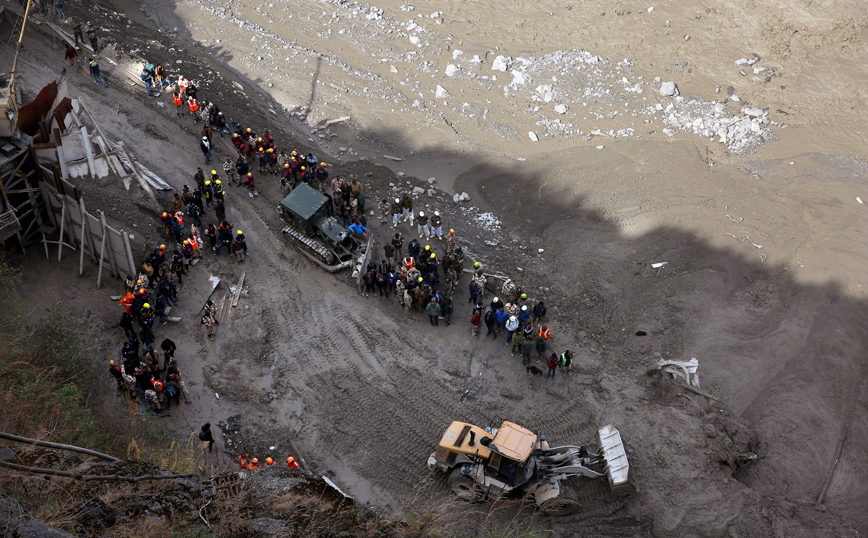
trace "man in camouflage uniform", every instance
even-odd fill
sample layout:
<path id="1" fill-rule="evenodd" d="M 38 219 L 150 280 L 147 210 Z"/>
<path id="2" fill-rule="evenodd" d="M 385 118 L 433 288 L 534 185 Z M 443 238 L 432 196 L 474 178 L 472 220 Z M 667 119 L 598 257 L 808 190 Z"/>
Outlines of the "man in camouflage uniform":
<path id="1" fill-rule="evenodd" d="M 159 413 L 161 411 L 162 407 L 156 392 L 152 389 L 145 390 L 145 398 L 148 404 L 155 413 Z"/>
<path id="2" fill-rule="evenodd" d="M 208 339 L 213 340 L 213 334 L 214 326 L 219 323 L 216 316 L 217 314 L 217 309 L 215 304 L 210 300 L 208 300 L 205 307 L 202 322 L 206 327 Z"/>
<path id="3" fill-rule="evenodd" d="M 517 304 L 511 302 L 507 302 L 509 303 L 506 303 L 504 308 L 508 315 L 511 316 L 515 316 L 517 319 L 519 312 L 519 308 Z"/>
<path id="4" fill-rule="evenodd" d="M 512 303 L 516 302 L 517 295 L 517 291 L 514 282 L 510 279 L 506 279 L 502 287 L 502 295 L 508 303 Z"/>
<path id="5" fill-rule="evenodd" d="M 236 174 L 235 173 L 235 165 L 231 158 L 227 158 L 222 166 L 227 178 L 228 184 L 231 185 L 235 179 Z"/>
<path id="6" fill-rule="evenodd" d="M 447 253 L 454 253 L 456 244 L 455 243 L 455 233 L 454 229 L 450 229 L 446 235 L 447 247 Z"/>
<path id="7" fill-rule="evenodd" d="M 381 224 L 386 225 L 391 214 L 392 210 L 392 206 L 387 198 L 383 198 L 379 200 L 378 208 L 380 213 L 381 219 Z"/>
<path id="8" fill-rule="evenodd" d="M 450 295 L 453 293 L 458 280 L 458 275 L 454 269 L 451 265 L 446 271 L 444 279 L 446 283 L 446 294 Z"/>

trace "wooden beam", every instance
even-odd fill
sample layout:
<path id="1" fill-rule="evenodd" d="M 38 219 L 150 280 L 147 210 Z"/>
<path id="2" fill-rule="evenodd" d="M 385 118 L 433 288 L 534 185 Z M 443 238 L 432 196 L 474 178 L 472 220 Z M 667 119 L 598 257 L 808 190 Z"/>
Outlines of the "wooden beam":
<path id="1" fill-rule="evenodd" d="M 60 233 L 58 243 L 58 262 L 62 261 L 62 248 L 64 243 L 63 238 L 67 216 L 67 202 L 65 196 L 61 196 L 61 201 L 62 207 L 61 218 Z"/>
<path id="2" fill-rule="evenodd" d="M 3 432 L 0 432 L 0 438 L 16 442 L 51 448 L 76 452 L 100 458 L 109 461 L 120 462 L 119 458 L 96 451 L 75 446 L 38 440 L 19 436 Z"/>
<path id="3" fill-rule="evenodd" d="M 129 235 L 123 230 L 119 230 L 123 237 L 123 241 L 125 249 L 126 260 L 128 264 L 129 268 L 129 274 L 135 277 L 136 273 L 136 267 L 129 240 Z"/>
<path id="4" fill-rule="evenodd" d="M 102 230 L 102 238 L 100 252 L 99 266 L 98 273 L 97 288 L 100 289 L 101 285 L 102 270 L 103 270 L 107 235 L 106 226 L 104 215 L 102 211 L 98 209 L 98 212 Z"/>

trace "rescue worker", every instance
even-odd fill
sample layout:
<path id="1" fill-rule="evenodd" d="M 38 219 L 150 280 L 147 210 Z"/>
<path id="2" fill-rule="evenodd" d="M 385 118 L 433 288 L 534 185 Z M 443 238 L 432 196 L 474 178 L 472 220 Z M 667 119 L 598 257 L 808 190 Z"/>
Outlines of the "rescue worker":
<path id="1" fill-rule="evenodd" d="M 412 228 L 414 215 L 413 214 L 413 199 L 409 193 L 405 193 L 401 201 L 401 205 L 403 210 L 404 220 L 405 223 L 409 218 L 410 225 Z"/>
<path id="2" fill-rule="evenodd" d="M 96 36 L 96 29 L 94 25 L 88 20 L 86 30 L 85 32 L 89 40 L 94 53 L 98 52 L 98 40 Z"/>
<path id="3" fill-rule="evenodd" d="M 269 174 L 277 174 L 277 157 L 272 147 L 266 150 L 265 159 Z"/>
<path id="4" fill-rule="evenodd" d="M 384 197 L 385 198 L 379 199 L 378 208 L 380 213 L 381 221 L 381 225 L 386 225 L 389 217 L 391 213 L 392 206 L 388 199 Z"/>
<path id="5" fill-rule="evenodd" d="M 533 319 L 534 323 L 539 323 L 544 321 L 547 313 L 547 308 L 543 301 L 539 301 L 539 302 L 533 309 Z"/>
<path id="6" fill-rule="evenodd" d="M 99 66 L 97 62 L 94 58 L 88 58 L 89 66 L 89 70 L 95 84 L 96 83 L 102 82 L 105 87 L 107 87 L 107 84 L 101 74 Z"/>
<path id="7" fill-rule="evenodd" d="M 396 228 L 403 210 L 402 204 L 400 199 L 395 198 L 393 203 L 391 203 L 391 208 L 393 228 Z"/>
<path id="8" fill-rule="evenodd" d="M 213 340 L 214 325 L 219 325 L 219 321 L 217 318 L 217 307 L 209 298 L 206 302 L 203 316 L 201 321 L 206 327 L 206 333 L 209 340 Z"/>
<path id="9" fill-rule="evenodd" d="M 202 426 L 199 436 L 201 441 L 208 443 L 208 447 L 209 453 L 213 451 L 214 440 L 213 435 L 210 429 L 210 423 L 207 423 Z M 255 457 L 253 461 L 256 461 Z"/>
<path id="10" fill-rule="evenodd" d="M 248 173 L 244 180 L 244 183 L 247 188 L 250 199 L 254 197 L 254 196 L 258 196 L 258 191 L 256 190 L 254 178 L 252 173 Z"/>
<path id="11" fill-rule="evenodd" d="M 235 171 L 237 175 L 238 179 L 238 184 L 239 186 L 243 185 L 243 181 L 249 172 L 249 166 L 243 156 L 239 156 L 235 163 Z"/>
<path id="12" fill-rule="evenodd" d="M 148 96 L 152 96 L 151 88 L 152 86 L 152 76 L 150 72 L 149 72 L 147 68 L 143 68 L 142 72 L 140 74 L 141 79 L 144 83 L 146 87 L 147 93 Z"/>
<path id="13" fill-rule="evenodd" d="M 197 113 L 199 109 L 199 105 L 197 99 L 194 97 L 188 97 L 188 105 L 191 116 L 193 118 L 194 122 L 197 121 Z M 189 92 L 189 86 L 188 89 Z"/>
<path id="14" fill-rule="evenodd" d="M 202 194 L 204 198 L 206 205 L 209 209 L 213 201 L 213 191 L 210 180 L 206 180 L 203 185 Z"/>
<path id="15" fill-rule="evenodd" d="M 447 245 L 447 252 L 454 253 L 456 248 L 455 239 L 455 233 L 454 229 L 449 229 L 446 237 Z"/>
<path id="16" fill-rule="evenodd" d="M 75 41 L 75 45 L 78 46 L 80 42 L 84 43 L 84 39 L 82 31 L 82 23 L 76 19 L 78 18 L 72 17 L 72 27 Z"/>
<path id="17" fill-rule="evenodd" d="M 432 236 L 436 235 L 438 239 L 442 241 L 442 218 L 439 211 L 435 211 L 433 216 L 430 219 L 430 235 Z"/>
<path id="18" fill-rule="evenodd" d="M 236 239 L 232 244 L 232 251 L 234 255 L 237 262 L 239 263 L 243 263 L 244 259 L 245 246 L 243 241 Z"/>
<path id="19" fill-rule="evenodd" d="M 152 411 L 156 414 L 159 414 L 162 408 L 158 397 L 156 392 L 155 392 L 153 388 L 145 390 L 145 398 Z"/>
<path id="20" fill-rule="evenodd" d="M 430 239 L 431 235 L 431 231 L 428 224 L 428 218 L 423 211 L 420 211 L 416 217 L 417 227 L 417 233 L 421 238 L 423 231 L 425 236 L 426 240 Z"/>
<path id="21" fill-rule="evenodd" d="M 212 152 L 211 145 L 206 136 L 203 136 L 200 142 L 200 150 L 202 151 L 206 164 L 210 162 Z"/>
<path id="22" fill-rule="evenodd" d="M 547 360 L 548 372 L 547 370 L 546 378 L 547 380 L 550 376 L 553 381 L 555 378 L 556 370 L 559 366 L 556 353 L 552 353 Z"/>
<path id="23" fill-rule="evenodd" d="M 315 170 L 315 174 L 317 181 L 319 181 L 321 185 L 325 185 L 328 180 L 329 176 L 329 172 L 327 168 L 325 162 L 320 162 L 318 167 Z"/>
<path id="24" fill-rule="evenodd" d="M 573 355 L 568 349 L 563 353 L 562 353 L 559 359 L 559 366 L 561 367 L 564 374 L 571 372 L 571 367 Z"/>
<path id="25" fill-rule="evenodd" d="M 295 459 L 295 458 L 291 456 L 287 458 L 287 467 L 290 468 L 298 469 L 299 465 Z"/>

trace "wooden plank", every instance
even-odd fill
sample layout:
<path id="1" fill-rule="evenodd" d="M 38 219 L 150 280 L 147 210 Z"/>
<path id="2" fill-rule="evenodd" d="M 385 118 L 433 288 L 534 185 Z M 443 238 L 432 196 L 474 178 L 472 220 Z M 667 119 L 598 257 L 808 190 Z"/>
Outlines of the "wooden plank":
<path id="1" fill-rule="evenodd" d="M 246 275 L 246 271 L 243 271 L 241 277 L 231 306 L 233 307 L 237 306 L 238 302 Z"/>
<path id="2" fill-rule="evenodd" d="M 137 273 L 135 271 L 136 267 L 129 240 L 129 235 L 124 230 L 120 230 L 123 237 L 123 241 L 125 249 L 126 260 L 129 266 L 128 271 L 128 275 L 134 275 Z"/>
<path id="3" fill-rule="evenodd" d="M 102 212 L 98 211 L 100 217 L 100 221 L 102 229 L 102 239 L 101 244 L 99 264 L 97 285 L 97 289 L 101 289 L 101 284 L 102 272 L 104 264 L 105 251 L 106 245 L 106 236 L 107 236 L 105 219 Z"/>
<path id="4" fill-rule="evenodd" d="M 67 202 L 65 196 L 61 196 L 61 206 L 62 204 L 61 219 L 60 232 L 58 244 L 58 262 L 62 261 L 62 256 L 63 238 L 65 226 L 67 218 Z"/>

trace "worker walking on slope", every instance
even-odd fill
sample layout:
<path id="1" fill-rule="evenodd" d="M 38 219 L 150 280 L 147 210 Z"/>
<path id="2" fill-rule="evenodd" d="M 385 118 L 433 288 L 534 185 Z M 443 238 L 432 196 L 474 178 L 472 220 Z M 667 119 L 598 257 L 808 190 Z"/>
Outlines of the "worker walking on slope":
<path id="1" fill-rule="evenodd" d="M 89 69 L 94 81 L 97 85 L 101 81 L 106 88 L 107 84 L 101 74 L 99 66 L 97 62 L 94 58 L 89 58 Z"/>

